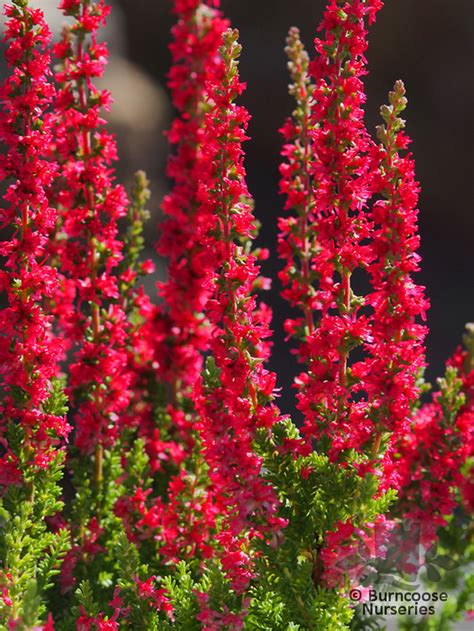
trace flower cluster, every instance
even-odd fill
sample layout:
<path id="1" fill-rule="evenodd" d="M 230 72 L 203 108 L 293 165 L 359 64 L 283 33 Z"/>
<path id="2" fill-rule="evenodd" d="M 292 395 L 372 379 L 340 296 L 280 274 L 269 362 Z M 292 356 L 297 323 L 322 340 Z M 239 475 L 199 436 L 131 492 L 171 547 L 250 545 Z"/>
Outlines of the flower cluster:
<path id="1" fill-rule="evenodd" d="M 389 520 L 383 515 L 379 515 L 372 523 L 364 524 L 364 528 L 356 528 L 351 522 L 339 522 L 333 531 L 329 531 L 326 535 L 326 544 L 321 553 L 322 560 L 325 570 L 325 582 L 328 587 L 335 588 L 344 584 L 347 579 L 354 585 L 360 585 L 370 571 L 372 562 L 384 558 L 387 554 L 387 544 L 391 542 L 393 533 L 395 529 L 395 520 Z"/>
<path id="2" fill-rule="evenodd" d="M 288 65 L 292 82 L 290 86 L 290 93 L 296 101 L 296 108 L 281 130 L 286 142 L 282 154 L 287 161 L 281 165 L 281 192 L 286 195 L 285 210 L 296 210 L 298 217 L 281 218 L 279 224 L 281 231 L 279 243 L 279 253 L 287 262 L 285 269 L 278 274 L 285 287 L 281 295 L 304 313 L 304 317 L 287 325 L 292 327 L 295 334 L 299 327 L 301 339 L 307 334 L 312 334 L 314 329 L 314 320 L 313 289 L 314 275 L 311 270 L 312 244 L 314 240 L 311 233 L 311 224 L 313 220 L 314 199 L 311 182 L 310 165 L 314 159 L 311 134 L 312 128 L 311 117 L 313 85 L 308 73 L 309 57 L 302 44 L 298 28 L 293 27 L 288 35 L 286 51 L 289 59 Z"/>
<path id="3" fill-rule="evenodd" d="M 372 401 L 372 411 L 377 431 L 385 427 L 396 434 L 403 435 L 408 427 L 413 404 L 419 394 L 416 381 L 425 365 L 423 342 L 427 328 L 417 322 L 420 317 L 424 319 L 428 304 L 424 296 L 424 288 L 413 283 L 412 274 L 419 270 L 417 222 L 418 185 L 414 176 L 414 163 L 411 155 L 401 156 L 400 152 L 408 146 L 410 140 L 402 130 L 404 122 L 399 116 L 406 106 L 405 89 L 401 81 L 397 81 L 389 97 L 389 104 L 380 108 L 385 124 L 377 128 L 378 137 L 382 144 L 374 150 L 377 171 L 373 183 L 374 193 L 383 198 L 376 201 L 372 207 L 373 233 L 373 253 L 377 257 L 368 271 L 373 290 L 367 301 L 373 310 L 371 318 L 371 359 L 361 376 L 365 379 L 367 392 Z"/>
<path id="4" fill-rule="evenodd" d="M 0 291 L 6 295 L 7 305 L 0 312 L 2 335 L 0 343 L 1 386 L 6 395 L 1 406 L 0 436 L 3 447 L 0 463 L 0 487 L 21 482 L 23 473 L 30 467 L 44 469 L 55 456 L 56 448 L 70 431 L 64 417 L 49 413 L 48 402 L 53 389 L 52 380 L 57 374 L 63 343 L 52 335 L 52 319 L 45 311 L 44 299 L 53 295 L 57 287 L 57 273 L 45 260 L 48 238 L 55 225 L 56 213 L 49 203 L 48 193 L 58 166 L 47 159 L 52 136 L 49 117 L 43 116 L 55 96 L 49 69 L 50 55 L 48 48 L 50 33 L 41 13 L 18 2 L 5 8 L 8 19 L 6 30 L 7 46 L 6 59 L 14 71 L 1 88 L 2 110 L 0 122 L 0 139 L 6 151 L 0 162 L 1 178 L 11 182 L 4 196 L 4 205 L 1 210 L 0 224 L 12 237 L 0 243 L 0 253 L 4 258 L 4 269 L 0 274 Z M 8 446 L 8 427 L 17 424 L 23 430 L 21 452 Z"/>
<path id="5" fill-rule="evenodd" d="M 47 302 L 56 292 L 58 284 L 57 272 L 47 260 L 48 241 L 55 225 L 56 212 L 50 203 L 48 193 L 57 171 L 57 164 L 47 158 L 52 140 L 51 120 L 48 111 L 56 95 L 51 80 L 49 47 L 51 36 L 41 11 L 32 9 L 22 0 L 6 6 L 6 57 L 11 73 L 1 88 L 0 140 L 4 152 L 0 160 L 0 176 L 8 184 L 0 212 L 0 222 L 4 238 L 0 243 L 0 254 L 3 258 L 4 267 L 0 273 L 0 290 L 4 306 L 0 311 L 0 385 L 2 393 L 0 408 L 0 502 L 1 511 L 0 554 L 3 563 L 0 572 L 0 623 L 3 628 L 18 628 L 28 618 L 33 625 L 40 620 L 39 602 L 26 604 L 26 594 L 35 588 L 35 580 L 48 584 L 54 571 L 55 559 L 62 554 L 65 542 L 63 534 L 52 536 L 44 521 L 59 509 L 57 480 L 60 476 L 65 444 L 70 429 L 65 416 L 66 408 L 58 373 L 63 344 L 52 333 L 52 317 L 47 310 Z M 18 559 L 24 561 L 19 568 Z"/>
<path id="6" fill-rule="evenodd" d="M 55 75 L 58 91 L 54 116 L 54 142 L 51 148 L 61 167 L 50 196 L 59 213 L 55 237 L 50 249 L 61 275 L 60 287 L 53 298 L 52 309 L 56 316 L 59 330 L 69 342 L 70 357 L 68 389 L 73 408 L 74 448 L 70 450 L 68 464 L 75 476 L 75 485 L 81 486 L 80 477 L 93 480 L 94 494 L 76 494 L 76 503 L 64 517 L 73 541 L 62 568 L 61 591 L 70 595 L 81 571 L 77 564 L 100 563 L 107 551 L 106 539 L 111 510 L 104 510 L 106 489 L 115 482 L 104 470 L 107 451 L 119 445 L 126 428 L 136 426 L 141 418 L 137 413 L 136 399 L 143 396 L 134 389 L 137 380 L 136 367 L 147 352 L 140 340 L 138 323 L 151 311 L 148 297 L 134 288 L 136 279 L 150 269 L 150 264 L 137 262 L 141 244 L 140 230 L 145 214 L 146 182 L 139 176 L 133 201 L 129 202 L 123 186 L 115 184 L 113 164 L 117 157 L 115 139 L 106 130 L 101 110 L 110 108 L 111 94 L 95 87 L 94 80 L 102 76 L 107 62 L 107 45 L 97 39 L 99 30 L 104 24 L 110 9 L 103 1 L 70 0 L 59 3 L 64 15 L 72 19 L 53 48 L 58 63 Z M 129 233 L 123 239 L 118 231 L 121 219 L 129 219 Z"/>
<path id="7" fill-rule="evenodd" d="M 117 512 L 127 523 L 127 528 L 137 536 L 158 539 L 162 558 L 175 561 L 180 557 L 210 556 L 209 540 L 217 512 L 209 493 L 204 501 L 200 496 L 208 481 L 205 468 L 199 455 L 195 426 L 195 413 L 190 399 L 192 387 L 202 369 L 202 352 L 206 346 L 209 330 L 203 311 L 209 293 L 204 287 L 203 279 L 206 271 L 201 262 L 203 254 L 195 237 L 196 227 L 201 221 L 197 196 L 200 165 L 203 159 L 203 122 L 207 104 L 207 82 L 213 67 L 218 63 L 222 35 L 228 24 L 218 9 L 219 2 L 174 2 L 173 9 L 177 22 L 172 30 L 173 39 L 170 46 L 173 64 L 169 76 L 168 84 L 177 115 L 167 136 L 174 151 L 170 157 L 167 173 L 174 183 L 162 206 L 165 217 L 160 225 L 159 253 L 168 258 L 168 279 L 158 283 L 158 292 L 162 301 L 146 320 L 139 336 L 151 351 L 148 364 L 143 362 L 142 378 L 148 390 L 147 396 L 140 399 L 141 415 L 138 432 L 144 438 L 152 472 L 167 478 L 165 497 L 155 495 L 148 489 L 137 487 L 131 497 L 119 501 Z M 156 398 L 151 395 L 157 374 L 165 392 Z"/>
<path id="8" fill-rule="evenodd" d="M 287 208 L 295 210 L 298 215 L 280 220 L 280 252 L 288 264 L 279 276 L 287 287 L 283 295 L 304 312 L 304 317 L 287 321 L 286 330 L 301 340 L 298 356 L 308 364 L 308 371 L 298 377 L 298 407 L 305 417 L 305 433 L 308 438 L 330 438 L 332 458 L 337 459 L 341 453 L 352 448 L 360 450 L 371 444 L 377 453 L 376 429 L 381 383 L 375 381 L 372 367 L 375 361 L 385 362 L 389 356 L 380 354 L 382 343 L 397 342 L 392 318 L 379 333 L 379 340 L 374 337 L 374 303 L 385 273 L 383 254 L 383 234 L 377 231 L 367 205 L 375 191 L 373 186 L 374 174 L 378 171 L 371 155 L 374 144 L 364 127 L 362 107 L 365 99 L 362 81 L 365 70 L 366 29 L 364 23 L 366 16 L 371 21 L 381 6 L 380 2 L 346 2 L 343 7 L 330 2 L 321 27 L 326 36 L 314 42 L 318 56 L 309 65 L 295 32 L 289 35 L 289 51 L 294 85 L 292 90 L 298 105 L 294 118 L 285 125 L 283 132 L 288 143 L 283 151 L 288 161 L 282 166 L 282 189 L 287 195 Z M 373 292 L 364 297 L 356 295 L 351 283 L 362 287 L 370 281 Z M 350 360 L 350 352 L 359 346 L 365 355 L 361 361 Z M 391 411 L 385 410 L 380 425 L 388 423 Z M 315 312 L 320 316 L 318 323 L 314 324 Z"/>
<path id="9" fill-rule="evenodd" d="M 315 40 L 317 58 L 310 63 L 295 29 L 290 32 L 287 50 L 297 108 L 282 130 L 285 140 L 281 190 L 287 197 L 286 208 L 294 213 L 280 220 L 280 254 L 287 262 L 280 276 L 285 287 L 283 295 L 303 316 L 285 322 L 288 334 L 301 340 L 297 355 L 309 368 L 296 379 L 298 406 L 304 417 L 304 434 L 312 446 L 327 453 L 333 462 L 347 462 L 353 449 L 364 457 L 354 464 L 362 479 L 375 473 L 382 477 L 378 492 L 399 486 L 393 460 L 394 445 L 409 426 L 412 406 L 419 395 L 416 380 L 424 365 L 423 342 L 426 329 L 417 322 L 427 309 L 422 287 L 415 285 L 410 274 L 418 270 L 417 201 L 418 190 L 411 157 L 399 154 L 409 144 L 399 115 L 406 105 L 403 84 L 398 81 L 390 95 L 390 104 L 380 110 L 386 124 L 378 128 L 379 146 L 370 138 L 363 121 L 365 58 L 367 39 L 365 20 L 372 22 L 382 2 L 330 2 L 321 26 L 325 36 Z M 355 527 L 351 519 L 341 522 L 332 539 Z M 334 582 L 330 575 L 330 563 L 325 578 Z"/>
<path id="10" fill-rule="evenodd" d="M 119 298 L 117 266 L 122 258 L 122 244 L 118 237 L 117 221 L 125 215 L 128 201 L 122 186 L 114 184 L 110 165 L 116 158 L 115 140 L 102 128 L 101 110 L 110 106 L 110 95 L 104 90 L 94 88 L 93 79 L 102 76 L 107 59 L 107 45 L 97 41 L 97 31 L 104 22 L 110 9 L 103 2 L 73 1 L 67 0 L 59 5 L 65 15 L 75 18 L 73 24 L 64 30 L 62 39 L 55 45 L 54 52 L 60 63 L 55 79 L 59 84 L 55 124 L 56 154 L 61 168 L 56 187 L 55 201 L 61 213 L 60 231 L 57 237 L 61 272 L 66 280 L 64 287 L 74 286 L 74 312 L 67 318 L 68 310 L 61 310 L 63 317 L 60 322 L 68 336 L 76 342 L 74 361 L 70 369 L 70 390 L 75 406 L 75 445 L 86 454 L 96 449 L 96 476 L 100 477 L 101 449 L 115 440 L 119 430 L 117 422 L 129 403 L 131 378 L 126 347 L 127 335 L 127 318 Z"/>
<path id="11" fill-rule="evenodd" d="M 245 109 L 234 102 L 245 86 L 239 81 L 237 61 L 241 50 L 237 42 L 238 32 L 229 30 L 224 35 L 220 64 L 216 65 L 208 83 L 208 98 L 212 108 L 206 113 L 203 129 L 204 156 L 199 177 L 200 223 L 197 236 L 202 249 L 202 265 L 207 271 L 205 287 L 209 294 L 205 312 L 211 327 L 209 346 L 211 354 L 206 364 L 202 380 L 198 381 L 192 394 L 200 417 L 198 425 L 203 451 L 219 512 L 226 517 L 222 532 L 216 537 L 223 548 L 223 563 L 236 591 L 242 591 L 251 575 L 249 559 L 243 551 L 238 535 L 247 531 L 250 536 L 282 526 L 282 522 L 275 517 L 276 495 L 261 475 L 262 459 L 254 452 L 253 441 L 259 429 L 268 430 L 282 417 L 272 400 L 275 386 L 275 375 L 264 368 L 263 361 L 268 357 L 269 311 L 264 305 L 257 306 L 254 290 L 260 284 L 257 257 L 266 254 L 258 251 L 251 252 L 251 243 L 256 227 L 245 179 L 242 144 L 249 117 Z"/>
<path id="12" fill-rule="evenodd" d="M 436 542 L 438 528 L 446 524 L 446 517 L 452 514 L 457 504 L 456 490 L 460 491 L 468 513 L 472 510 L 466 500 L 473 481 L 463 474 L 464 465 L 474 454 L 474 408 L 473 391 L 474 377 L 473 356 L 469 351 L 459 348 L 448 363 L 445 379 L 439 380 L 440 390 L 434 394 L 432 402 L 424 404 L 418 411 L 409 432 L 400 439 L 397 462 L 400 478 L 400 502 L 398 508 L 404 519 L 411 519 L 422 526 L 422 542 L 426 547 Z"/>
<path id="13" fill-rule="evenodd" d="M 196 619 L 203 624 L 202 628 L 206 631 L 210 631 L 222 629 L 229 629 L 233 631 L 240 631 L 243 627 L 243 617 L 247 613 L 244 609 L 243 616 L 233 613 L 225 606 L 222 613 L 214 611 L 213 609 L 209 607 L 209 596 L 204 593 L 198 593 L 198 598 L 201 610 Z"/>
<path id="14" fill-rule="evenodd" d="M 474 450 L 474 360 L 474 326 L 470 323 L 467 327 L 467 332 L 464 338 L 464 348 L 459 347 L 453 355 L 448 361 L 447 365 L 457 371 L 457 378 L 461 380 L 460 392 L 463 398 L 462 406 L 460 407 L 456 421 L 458 427 L 466 450 L 466 458 L 472 457 Z"/>
<path id="15" fill-rule="evenodd" d="M 163 201 L 164 219 L 160 225 L 159 253 L 168 258 L 168 280 L 159 284 L 159 292 L 165 303 L 165 310 L 158 313 L 158 333 L 164 341 L 157 347 L 158 361 L 163 379 L 169 382 L 175 394 L 179 388 L 189 389 L 200 373 L 202 362 L 201 352 L 205 347 L 208 331 L 202 311 L 208 296 L 203 284 L 206 271 L 201 261 L 203 254 L 194 236 L 201 221 L 199 204 L 196 198 L 200 165 L 203 158 L 203 118 L 207 107 L 206 103 L 207 83 L 218 61 L 218 50 L 228 23 L 217 8 L 220 2 L 191 1 L 174 3 L 174 12 L 179 20 L 172 29 L 173 41 L 171 45 L 172 65 L 168 83 L 174 105 L 178 113 L 168 134 L 169 141 L 175 150 L 168 163 L 168 175 L 174 182 L 172 190 Z"/>

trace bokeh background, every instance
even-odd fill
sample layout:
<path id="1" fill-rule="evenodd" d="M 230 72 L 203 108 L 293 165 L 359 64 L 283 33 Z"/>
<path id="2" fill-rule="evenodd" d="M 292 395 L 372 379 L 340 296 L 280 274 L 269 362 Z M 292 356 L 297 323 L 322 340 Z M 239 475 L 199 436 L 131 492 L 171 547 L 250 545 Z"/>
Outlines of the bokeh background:
<path id="1" fill-rule="evenodd" d="M 386 0 L 385 6 L 371 30 L 368 56 L 370 73 L 366 79 L 368 97 L 366 116 L 369 130 L 379 123 L 378 110 L 397 78 L 403 79 L 408 90 L 407 130 L 413 141 L 412 148 L 422 189 L 420 204 L 423 268 L 416 281 L 425 285 L 432 304 L 428 322 L 431 331 L 427 341 L 430 380 L 442 373 L 445 360 L 461 339 L 465 322 L 474 319 L 473 279 L 474 223 L 472 210 L 474 170 L 472 111 L 474 96 L 472 88 L 474 12 L 474 0 Z M 113 10 L 106 33 L 111 53 L 110 65 L 102 84 L 114 94 L 115 103 L 109 117 L 111 126 L 118 136 L 120 159 L 118 175 L 127 184 L 135 170 L 145 168 L 152 182 L 152 217 L 147 229 L 147 241 L 150 252 L 157 237 L 160 218 L 160 202 L 168 186 L 164 173 L 167 147 L 164 131 L 170 124 L 172 112 L 166 88 L 166 75 L 169 65 L 168 47 L 173 20 L 170 0 L 112 0 Z M 259 241 L 274 251 L 276 246 L 276 222 L 284 201 L 278 194 L 280 137 L 277 130 L 293 107 L 287 93 L 288 80 L 283 49 L 288 28 L 293 25 L 300 26 L 304 40 L 309 50 L 324 8 L 324 0 L 222 0 L 223 11 L 240 31 L 242 44 L 241 77 L 249 86 L 241 101 L 252 113 L 246 163 L 249 187 L 256 200 L 256 213 L 263 225 Z M 274 344 L 273 367 L 277 372 L 282 390 L 281 407 L 286 412 L 294 412 L 291 384 L 298 368 L 284 340 L 282 321 L 291 314 L 280 296 L 276 275 L 281 263 L 274 256 L 264 271 L 274 279 L 272 291 L 265 297 L 274 310 Z M 33 0 L 32 4 L 44 9 L 54 30 L 58 33 L 63 19 L 56 8 L 57 0 Z M 166 272 L 162 261 L 158 266 L 158 276 Z"/>

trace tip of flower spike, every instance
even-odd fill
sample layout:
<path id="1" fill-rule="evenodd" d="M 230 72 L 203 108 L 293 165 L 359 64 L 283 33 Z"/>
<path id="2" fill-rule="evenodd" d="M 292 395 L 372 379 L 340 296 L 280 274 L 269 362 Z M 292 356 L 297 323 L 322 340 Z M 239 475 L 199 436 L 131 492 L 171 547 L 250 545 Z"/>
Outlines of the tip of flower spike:
<path id="1" fill-rule="evenodd" d="M 284 50 L 288 53 L 288 49 L 292 49 L 296 45 L 301 43 L 300 29 L 295 26 L 290 27 L 286 40 L 287 46 L 288 47 Z"/>
<path id="2" fill-rule="evenodd" d="M 222 38 L 224 46 L 224 52 L 227 48 L 232 49 L 232 53 L 231 58 L 234 59 L 240 54 L 241 50 L 241 45 L 237 44 L 239 37 L 239 33 L 238 29 L 228 28 L 223 34 Z"/>
<path id="3" fill-rule="evenodd" d="M 408 102 L 405 97 L 406 91 L 403 81 L 397 80 L 394 85 L 393 91 L 389 92 L 389 101 L 393 108 L 394 108 L 396 115 L 405 109 Z"/>
<path id="4" fill-rule="evenodd" d="M 395 82 L 393 92 L 398 94 L 405 95 L 406 91 L 403 81 L 399 79 Z"/>
<path id="5" fill-rule="evenodd" d="M 396 80 L 393 90 L 389 92 L 389 104 L 382 105 L 380 109 L 380 114 L 386 125 L 381 125 L 376 128 L 376 133 L 377 137 L 383 145 L 387 147 L 395 135 L 397 148 L 406 148 L 409 142 L 408 137 L 401 132 L 405 125 L 405 120 L 400 118 L 400 114 L 405 110 L 408 102 L 405 96 L 406 92 L 405 86 L 401 80 Z"/>
<path id="6" fill-rule="evenodd" d="M 309 62 L 309 57 L 301 40 L 300 31 L 298 27 L 292 26 L 289 31 L 286 40 L 287 45 L 285 49 L 285 52 L 292 62 L 302 57 L 304 62 Z"/>

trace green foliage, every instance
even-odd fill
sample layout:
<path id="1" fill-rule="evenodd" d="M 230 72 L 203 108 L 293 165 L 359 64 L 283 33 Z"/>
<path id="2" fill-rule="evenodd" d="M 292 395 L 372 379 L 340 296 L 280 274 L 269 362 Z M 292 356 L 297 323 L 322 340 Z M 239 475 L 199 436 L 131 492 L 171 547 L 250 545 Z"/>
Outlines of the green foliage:
<path id="1" fill-rule="evenodd" d="M 28 629 L 43 622 L 47 611 L 45 600 L 63 559 L 70 546 L 68 530 L 62 529 L 55 532 L 49 528 L 47 518 L 52 517 L 63 509 L 61 498 L 62 490 L 60 485 L 63 474 L 64 453 L 60 451 L 52 452 L 48 468 L 40 469 L 31 463 L 31 452 L 23 428 L 13 419 L 9 419 L 7 430 L 8 444 L 17 458 L 24 477 L 22 484 L 9 486 L 0 500 L 0 557 L 3 567 L 0 571 L 0 589 L 5 589 L 11 601 L 11 606 L 7 606 L 4 601 L 0 601 L 0 629 L 7 629 L 9 620 L 18 620 L 18 629 Z M 61 380 L 53 380 L 49 397 L 43 404 L 43 411 L 48 414 L 62 416 L 67 412 L 67 401 Z"/>
<path id="2" fill-rule="evenodd" d="M 292 591 L 292 597 L 298 599 L 290 609 L 288 606 L 291 599 L 283 599 L 281 591 L 269 591 L 264 585 L 260 585 L 252 591 L 252 599 L 249 614 L 245 621 L 244 628 L 249 630 L 282 631 L 289 629 L 295 629 L 309 631 L 317 629 L 328 629 L 328 631 L 341 631 L 347 629 L 353 613 L 348 606 L 347 600 L 332 590 L 327 590 L 320 588 L 304 591 L 299 595 Z"/>
<path id="3" fill-rule="evenodd" d="M 139 596 L 137 584 L 137 579 L 145 580 L 150 577 L 148 565 L 140 562 L 139 554 L 134 544 L 130 543 L 124 532 L 118 536 L 115 552 L 117 561 L 118 575 L 117 586 L 120 591 L 120 595 L 127 604 L 130 610 L 127 620 L 128 628 L 135 629 L 149 629 L 150 631 L 161 628 L 159 625 L 161 616 L 157 610 L 152 608 L 148 602 Z"/>
<path id="4" fill-rule="evenodd" d="M 167 590 L 174 608 L 174 623 L 169 621 L 164 623 L 162 629 L 180 629 L 192 631 L 199 631 L 201 625 L 196 619 L 199 609 L 195 591 L 208 591 L 209 587 L 209 582 L 206 578 L 200 582 L 195 581 L 192 576 L 193 573 L 189 566 L 186 562 L 181 562 L 176 565 L 172 576 L 165 577 L 163 581 L 163 585 Z"/>
<path id="5" fill-rule="evenodd" d="M 257 560 L 257 580 L 251 591 L 252 599 L 247 625 L 249 629 L 287 629 L 291 623 L 300 629 L 347 629 L 353 614 L 348 602 L 337 590 L 322 589 L 321 579 L 324 568 L 320 552 L 325 542 L 326 532 L 335 528 L 338 522 L 352 521 L 359 528 L 387 511 L 397 495 L 392 491 L 378 496 L 378 482 L 374 475 L 360 476 L 355 467 L 359 457 L 354 453 L 348 455 L 348 466 L 343 468 L 334 463 L 323 453 L 314 452 L 307 456 L 298 456 L 282 447 L 286 441 L 299 439 L 299 431 L 289 420 L 274 427 L 272 436 L 262 430 L 258 442 L 258 447 L 263 458 L 265 475 L 278 491 L 281 504 L 280 515 L 289 521 L 280 541 L 261 541 L 255 544 L 260 554 Z"/>
<path id="6" fill-rule="evenodd" d="M 74 569 L 74 576 L 79 585 L 78 589 L 60 597 L 56 596 L 52 606 L 59 611 L 57 626 L 60 631 L 73 628 L 77 603 L 83 604 L 84 598 L 91 607 L 90 611 L 83 605 L 88 613 L 94 609 L 93 603 L 107 603 L 112 599 L 115 586 L 118 579 L 120 568 L 117 553 L 123 532 L 122 520 L 114 514 L 115 503 L 124 492 L 124 487 L 118 481 L 123 474 L 119 444 L 114 449 L 105 451 L 103 461 L 103 477 L 100 483 L 90 478 L 89 468 L 84 466 L 80 458 L 72 460 L 73 470 L 73 482 L 76 493 L 74 499 L 66 509 L 65 516 L 72 529 L 71 534 L 74 546 L 81 551 Z M 96 554 L 89 554 L 83 548 L 84 542 L 95 539 L 98 533 L 96 544 L 101 548 Z M 59 606 L 62 600 L 63 606 Z"/>

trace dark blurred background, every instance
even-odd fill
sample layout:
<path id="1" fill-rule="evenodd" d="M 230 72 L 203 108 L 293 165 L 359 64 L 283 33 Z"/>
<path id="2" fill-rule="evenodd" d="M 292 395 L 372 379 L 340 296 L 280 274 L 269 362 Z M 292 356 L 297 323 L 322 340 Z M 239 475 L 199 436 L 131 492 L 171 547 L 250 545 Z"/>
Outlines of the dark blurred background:
<path id="1" fill-rule="evenodd" d="M 413 141 L 411 147 L 416 159 L 417 175 L 422 187 L 420 214 L 423 266 L 416 281 L 425 285 L 432 304 L 428 322 L 431 331 L 427 343 L 430 380 L 442 373 L 445 360 L 461 340 L 465 322 L 474 319 L 474 306 L 472 273 L 474 244 L 473 195 L 473 60 L 474 0 L 387 0 L 370 33 L 369 74 L 366 80 L 368 97 L 366 113 L 368 129 L 379 123 L 378 110 L 397 78 L 403 79 L 408 91 L 407 130 Z M 113 93 L 116 102 L 110 115 L 111 124 L 117 133 L 121 158 L 119 174 L 125 182 L 136 169 L 147 169 L 153 188 L 153 216 L 148 229 L 149 246 L 156 240 L 160 201 L 167 187 L 164 174 L 167 147 L 163 132 L 169 125 L 172 114 L 166 90 L 166 75 L 170 60 L 168 49 L 172 19 L 169 0 L 112 0 L 113 10 L 107 34 L 112 53 L 110 67 L 103 83 Z M 240 31 L 242 44 L 241 77 L 249 86 L 242 100 L 252 115 L 246 161 L 249 188 L 255 198 L 257 216 L 263 224 L 259 241 L 274 251 L 276 244 L 276 220 L 282 210 L 283 200 L 278 194 L 280 137 L 277 130 L 293 107 L 287 93 L 286 59 L 283 51 L 287 31 L 291 25 L 299 26 L 308 49 L 312 49 L 312 41 L 324 10 L 324 0 L 222 0 L 223 11 Z M 290 313 L 280 296 L 276 274 L 281 264 L 274 256 L 265 271 L 274 278 L 273 290 L 266 298 L 274 310 L 275 341 L 273 364 L 284 392 L 281 402 L 284 411 L 292 410 L 291 382 L 298 369 L 283 340 L 282 322 Z M 35 4 L 45 9 L 58 29 L 62 19 L 55 10 L 56 0 L 36 0 Z"/>

